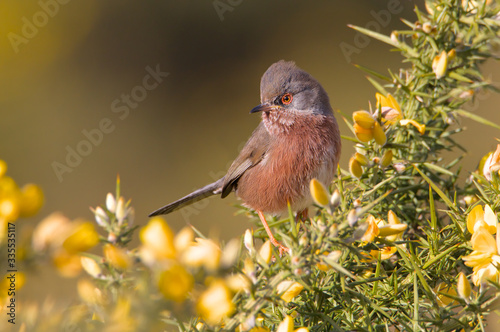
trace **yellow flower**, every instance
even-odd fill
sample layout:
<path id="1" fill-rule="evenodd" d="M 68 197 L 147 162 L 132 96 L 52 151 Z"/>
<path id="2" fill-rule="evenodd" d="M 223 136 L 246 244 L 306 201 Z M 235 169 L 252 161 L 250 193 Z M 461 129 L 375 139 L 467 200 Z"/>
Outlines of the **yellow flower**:
<path id="1" fill-rule="evenodd" d="M 459 296 L 467 302 L 469 302 L 471 291 L 471 287 L 469 282 L 463 272 L 460 272 L 457 283 L 457 289 Z"/>
<path id="2" fill-rule="evenodd" d="M 500 144 L 498 144 L 496 150 L 492 153 L 490 153 L 481 160 L 480 169 L 483 173 L 483 174 L 489 182 L 490 181 L 492 180 L 492 173 L 497 172 L 500 176 Z"/>
<path id="3" fill-rule="evenodd" d="M 191 227 L 185 226 L 187 227 L 182 228 L 175 236 L 174 241 L 174 246 L 177 252 L 182 252 L 185 250 L 193 243 L 194 239 L 194 232 Z"/>
<path id="4" fill-rule="evenodd" d="M 210 287 L 201 294 L 196 305 L 197 312 L 206 322 L 212 325 L 218 324 L 225 318 L 229 316 L 234 312 L 235 308 L 232 298 L 232 293 L 223 281 L 219 280 L 215 280 L 210 286 Z"/>
<path id="5" fill-rule="evenodd" d="M 217 269 L 219 265 L 221 255 L 221 251 L 218 245 L 214 241 L 207 239 L 197 238 L 195 243 L 194 243 L 189 247 L 185 250 L 181 257 L 181 261 L 187 265 L 193 267 L 197 267 L 204 266 L 207 270 L 213 271 Z"/>
<path id="6" fill-rule="evenodd" d="M 262 246 L 259 251 L 259 254 L 260 256 L 266 264 L 269 264 L 270 260 L 271 262 L 272 254 L 272 250 L 271 243 L 268 239 Z"/>
<path id="7" fill-rule="evenodd" d="M 386 123 L 392 124 L 396 123 L 398 120 L 402 119 L 402 114 L 401 109 L 394 97 L 390 93 L 386 97 L 379 93 L 376 93 L 376 97 L 377 103 L 376 105 L 377 109 L 380 107 L 382 113 L 382 117 L 388 122 Z"/>
<path id="8" fill-rule="evenodd" d="M 353 158 L 361 165 L 363 166 L 367 166 L 369 163 L 369 159 L 364 155 L 358 152 L 356 152 Z"/>
<path id="9" fill-rule="evenodd" d="M 417 121 L 409 119 L 403 119 L 405 120 L 400 120 L 400 124 L 404 126 L 406 126 L 409 124 L 410 124 L 417 128 L 417 129 L 421 135 L 425 134 L 426 128 L 426 126 L 422 124 L 419 124 Z"/>
<path id="10" fill-rule="evenodd" d="M 110 264 L 116 268 L 123 269 L 127 268 L 132 264 L 131 259 L 124 251 L 124 250 L 113 245 L 108 243 L 104 245 L 103 249 L 105 258 Z"/>
<path id="11" fill-rule="evenodd" d="M 373 139 L 373 128 L 368 129 L 364 128 L 357 123 L 354 123 L 353 126 L 354 131 L 357 138 L 362 142 L 368 142 Z"/>
<path id="12" fill-rule="evenodd" d="M 383 155 L 381 159 L 380 160 L 380 165 L 384 168 L 389 166 L 392 162 L 393 157 L 393 153 L 392 150 L 387 150 Z"/>
<path id="13" fill-rule="evenodd" d="M 7 163 L 3 160 L 0 159 L 0 178 L 1 178 L 6 174 L 7 168 Z"/>
<path id="14" fill-rule="evenodd" d="M 21 191 L 20 204 L 20 217 L 30 217 L 34 215 L 39 211 L 42 206 L 44 202 L 44 196 L 42 190 L 38 185 L 32 184 L 28 184 L 23 187 Z"/>
<path id="15" fill-rule="evenodd" d="M 321 206 L 328 206 L 329 204 L 329 200 L 330 196 L 327 190 L 323 184 L 316 179 L 314 177 L 310 182 L 310 191 L 313 199 L 315 203 Z"/>
<path id="16" fill-rule="evenodd" d="M 65 277 L 74 277 L 78 275 L 81 271 L 82 267 L 81 263 L 81 259 L 79 255 L 70 253 L 63 249 L 59 249 L 53 254 L 52 259 L 54 265 L 60 274 Z"/>
<path id="17" fill-rule="evenodd" d="M 284 320 L 280 323 L 278 327 L 277 332 L 293 332 L 294 328 L 294 324 L 293 319 L 291 316 L 287 315 Z"/>
<path id="18" fill-rule="evenodd" d="M 496 216 L 489 205 L 485 205 L 484 211 L 482 205 L 476 205 L 469 214 L 467 218 L 467 228 L 470 233 L 474 233 L 476 228 L 480 227 L 484 227 L 488 230 L 490 234 L 495 234 L 497 230 L 497 225 L 498 221 Z"/>
<path id="19" fill-rule="evenodd" d="M 353 157 L 351 157 L 349 161 L 349 170 L 352 176 L 359 178 L 362 176 L 363 172 L 363 170 L 361 166 L 357 160 Z"/>
<path id="20" fill-rule="evenodd" d="M 368 243 L 373 241 L 379 234 L 379 228 L 377 224 L 377 220 L 374 216 L 370 214 L 367 218 L 366 223 L 367 227 L 364 233 L 360 239 L 361 242 L 366 242 Z"/>
<path id="21" fill-rule="evenodd" d="M 433 59 L 432 66 L 433 71 L 435 74 L 437 79 L 438 79 L 442 78 L 445 74 L 447 69 L 448 63 L 448 57 L 447 52 L 443 50 L 442 52 Z"/>
<path id="22" fill-rule="evenodd" d="M 353 114 L 353 122 L 362 128 L 367 129 L 372 129 L 376 121 L 376 120 L 369 112 L 364 110 L 359 110 L 361 111 L 355 111 Z"/>
<path id="23" fill-rule="evenodd" d="M 281 295 L 281 299 L 288 303 L 303 290 L 304 287 L 300 284 L 300 283 L 287 280 L 280 282 L 277 286 L 277 293 Z"/>
<path id="24" fill-rule="evenodd" d="M 95 278 L 99 278 L 102 274 L 102 270 L 99 264 L 93 259 L 85 256 L 81 256 L 81 265 L 86 272 L 90 275 Z"/>
<path id="25" fill-rule="evenodd" d="M 161 217 L 153 217 L 148 223 L 140 232 L 139 236 L 143 246 L 144 251 L 141 252 L 141 256 L 150 254 L 152 258 L 157 260 L 164 259 L 175 258 L 176 254 L 174 243 L 174 234 L 166 222 Z"/>
<path id="26" fill-rule="evenodd" d="M 37 251 L 42 251 L 51 248 L 56 248 L 62 245 L 62 243 L 68 236 L 72 230 L 72 226 L 70 220 L 62 214 L 58 212 L 55 212 L 43 219 L 36 227 L 33 232 L 32 240 L 33 248 Z"/>
<path id="27" fill-rule="evenodd" d="M 379 250 L 371 250 L 370 252 L 370 256 L 374 259 L 378 259 L 379 254 L 380 255 L 380 259 L 383 260 L 385 260 L 391 258 L 397 250 L 396 247 L 392 246 L 385 246 Z"/>
<path id="28" fill-rule="evenodd" d="M 472 280 L 475 286 L 486 283 L 487 280 L 498 282 L 500 270 L 496 267 L 500 267 L 500 224 L 497 224 L 496 239 L 491 235 L 489 230 L 483 225 L 475 228 L 471 240 L 473 251 L 470 255 L 462 257 L 466 265 L 473 268 Z"/>
<path id="29" fill-rule="evenodd" d="M 161 273 L 159 278 L 158 287 L 160 291 L 165 297 L 165 298 L 170 299 L 176 302 L 180 302 L 184 301 L 193 287 L 194 281 L 193 276 L 186 271 L 185 268 L 178 264 L 173 264 L 170 268 L 166 270 Z"/>
<path id="30" fill-rule="evenodd" d="M 63 244 L 63 248 L 70 253 L 75 253 L 85 251 L 93 247 L 99 243 L 99 236 L 95 229 L 94 224 L 90 222 L 75 222 L 73 228 L 72 234 L 67 237 Z"/>
<path id="31" fill-rule="evenodd" d="M 377 144 L 378 144 L 382 146 L 386 143 L 387 139 L 386 135 L 382 127 L 379 123 L 380 122 L 376 121 L 373 130 L 373 136 Z"/>

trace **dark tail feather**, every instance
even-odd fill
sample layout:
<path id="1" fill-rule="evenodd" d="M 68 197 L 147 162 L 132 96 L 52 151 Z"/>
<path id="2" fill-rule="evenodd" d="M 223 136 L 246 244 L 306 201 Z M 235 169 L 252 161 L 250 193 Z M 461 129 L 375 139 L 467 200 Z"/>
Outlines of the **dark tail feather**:
<path id="1" fill-rule="evenodd" d="M 222 179 L 217 181 L 195 191 L 178 200 L 167 205 L 149 214 L 149 217 L 166 214 L 168 214 L 179 209 L 196 202 L 205 198 L 219 193 L 222 185 Z"/>

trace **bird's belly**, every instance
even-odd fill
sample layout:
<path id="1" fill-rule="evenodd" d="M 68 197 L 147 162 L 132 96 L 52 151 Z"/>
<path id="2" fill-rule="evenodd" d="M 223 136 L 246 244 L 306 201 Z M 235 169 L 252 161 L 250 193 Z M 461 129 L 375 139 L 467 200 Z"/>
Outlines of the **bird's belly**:
<path id="1" fill-rule="evenodd" d="M 243 200 L 244 204 L 252 209 L 275 215 L 281 215 L 287 212 L 287 201 L 291 204 L 292 210 L 300 211 L 311 205 L 312 201 L 309 189 L 309 184 L 312 178 L 316 178 L 327 186 L 332 181 L 336 162 L 334 154 L 324 150 L 319 150 L 312 146 L 298 148 L 288 145 L 282 145 L 283 149 L 272 149 L 268 155 L 258 164 L 245 172 L 238 182 L 236 194 Z"/>

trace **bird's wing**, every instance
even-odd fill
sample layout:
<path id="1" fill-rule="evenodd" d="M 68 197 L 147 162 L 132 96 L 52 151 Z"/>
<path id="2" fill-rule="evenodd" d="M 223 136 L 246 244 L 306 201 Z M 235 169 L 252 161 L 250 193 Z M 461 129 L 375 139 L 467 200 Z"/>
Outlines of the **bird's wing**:
<path id="1" fill-rule="evenodd" d="M 233 189 L 236 185 L 239 179 L 244 173 L 248 169 L 258 164 L 264 157 L 268 151 L 270 138 L 269 134 L 262 122 L 261 122 L 252 134 L 250 138 L 245 145 L 238 156 L 231 165 L 227 173 L 224 178 L 221 196 L 223 198 L 227 196 Z"/>

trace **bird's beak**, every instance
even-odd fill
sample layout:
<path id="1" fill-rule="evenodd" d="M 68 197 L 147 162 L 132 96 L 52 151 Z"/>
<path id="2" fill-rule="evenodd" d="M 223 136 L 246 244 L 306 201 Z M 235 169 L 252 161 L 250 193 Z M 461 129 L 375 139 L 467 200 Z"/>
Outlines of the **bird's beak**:
<path id="1" fill-rule="evenodd" d="M 272 105 L 268 103 L 263 103 L 253 108 L 250 112 L 251 113 L 263 112 L 267 112 L 272 111 L 276 109 L 276 106 Z"/>

